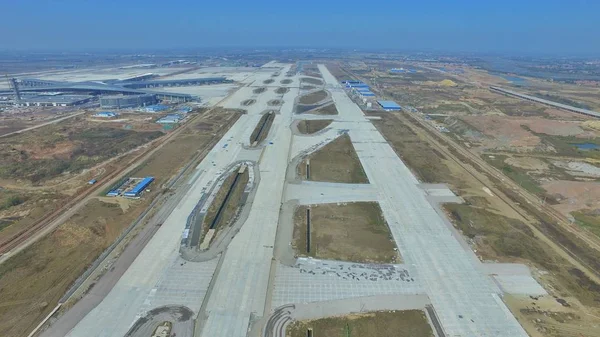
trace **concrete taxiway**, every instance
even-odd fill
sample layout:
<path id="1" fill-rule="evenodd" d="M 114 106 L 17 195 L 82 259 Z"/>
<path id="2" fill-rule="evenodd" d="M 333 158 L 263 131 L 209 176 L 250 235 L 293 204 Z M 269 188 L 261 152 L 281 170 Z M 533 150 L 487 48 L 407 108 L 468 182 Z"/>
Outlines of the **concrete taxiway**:
<path id="1" fill-rule="evenodd" d="M 339 113 L 324 131 L 313 135 L 298 135 L 293 132 L 294 120 L 323 118 L 312 115 L 294 115 L 294 108 L 298 95 L 307 92 L 300 89 L 301 75 L 287 75 L 292 65 L 272 62 L 240 79 L 243 86 L 221 104 L 226 108 L 247 110 L 197 167 L 188 184 L 187 193 L 107 296 L 66 335 L 71 336 L 124 336 L 134 327 L 146 326 L 148 315 L 162 308 L 183 307 L 196 318 L 193 330 L 195 336 L 227 337 L 272 336 L 274 330 L 284 331 L 290 320 L 309 316 L 310 308 L 319 308 L 319 315 L 347 313 L 358 307 L 376 310 L 428 307 L 431 322 L 448 336 L 526 336 L 525 332 L 503 303 L 501 298 L 504 292 L 537 293 L 544 291 L 527 272 L 515 266 L 485 267 L 461 242 L 436 206 L 438 202 L 460 202 L 458 198 L 442 185 L 421 185 L 374 126 L 325 67 L 318 65 L 326 88 Z M 381 265 L 294 258 L 289 248 L 293 205 L 354 201 L 378 201 L 402 257 L 402 264 Z M 180 256 L 180 244 L 187 234 L 186 225 L 189 217 L 209 195 L 225 172 L 240 161 L 252 161 L 260 179 L 253 188 L 251 205 L 223 250 L 213 258 L 202 262 L 187 261 Z M 299 158 L 318 150 L 342 134 L 348 133 L 370 184 L 347 184 L 300 182 L 294 175 Z M 272 110 L 276 115 L 265 141 L 253 147 L 249 143 L 252 132 L 264 113 Z M 390 304 L 394 296 L 408 300 L 403 304 Z M 280 87 L 288 87 L 287 93 L 279 94 L 275 91 Z"/>

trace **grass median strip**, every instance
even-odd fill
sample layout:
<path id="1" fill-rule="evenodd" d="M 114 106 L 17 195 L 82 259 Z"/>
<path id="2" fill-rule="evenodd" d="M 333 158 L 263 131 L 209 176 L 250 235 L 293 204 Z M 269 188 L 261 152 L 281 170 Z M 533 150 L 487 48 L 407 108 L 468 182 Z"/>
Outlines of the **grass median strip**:
<path id="1" fill-rule="evenodd" d="M 309 156 L 311 171 L 310 180 L 315 181 L 345 183 L 369 183 L 368 179 L 353 146 L 349 136 L 344 134 Z M 301 177 L 306 177 L 306 159 L 298 167 L 298 175 Z"/>
<path id="2" fill-rule="evenodd" d="M 358 202 L 345 204 L 322 204 L 310 206 L 310 214 L 307 210 L 309 206 L 301 206 L 295 211 L 294 222 L 293 246 L 298 255 L 324 259 L 371 263 L 398 263 L 399 257 L 395 243 L 392 237 L 388 226 L 377 203 L 367 202 Z M 308 247 L 309 236 L 307 231 L 309 222 L 306 216 L 310 216 L 310 251 Z"/>
<path id="3" fill-rule="evenodd" d="M 313 320 L 297 321 L 292 322 L 288 327 L 286 331 L 286 336 L 293 337 L 306 337 L 309 330 L 314 337 L 325 336 L 362 337 L 360 336 L 379 337 L 434 337 L 433 332 L 423 311 L 417 310 L 407 310 L 405 311 L 384 311 L 352 314 L 343 316 L 322 318 Z"/>

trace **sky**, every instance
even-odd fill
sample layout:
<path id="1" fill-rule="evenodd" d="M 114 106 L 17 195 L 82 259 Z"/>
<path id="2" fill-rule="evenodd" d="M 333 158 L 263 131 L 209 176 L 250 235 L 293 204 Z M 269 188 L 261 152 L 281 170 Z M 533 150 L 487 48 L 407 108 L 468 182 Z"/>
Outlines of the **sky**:
<path id="1" fill-rule="evenodd" d="M 544 0 L 499 1 L 479 0 L 415 0 L 411 1 L 393 0 L 334 1 L 330 0 L 277 1 L 207 0 L 160 1 L 154 0 L 0 0 L 0 9 L 3 13 L 0 23 L 0 50 L 50 50 L 54 51 L 119 50 L 153 50 L 181 48 L 246 47 L 290 47 L 383 49 L 405 51 L 463 52 L 600 56 L 600 0 L 574 0 L 566 1 Z"/>

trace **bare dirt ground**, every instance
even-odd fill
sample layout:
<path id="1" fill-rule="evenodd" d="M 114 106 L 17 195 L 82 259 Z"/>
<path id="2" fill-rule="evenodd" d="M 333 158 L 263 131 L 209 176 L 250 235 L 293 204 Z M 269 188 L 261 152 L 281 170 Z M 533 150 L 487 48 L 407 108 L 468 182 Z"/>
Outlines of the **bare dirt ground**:
<path id="1" fill-rule="evenodd" d="M 81 111 L 78 107 L 10 107 L 0 115 L 0 136 L 28 128 L 33 127 L 59 119 Z"/>
<path id="2" fill-rule="evenodd" d="M 538 118 L 533 118 L 528 120 L 522 121 L 522 125 L 527 125 L 531 130 L 537 133 L 542 133 L 550 135 L 565 136 L 577 136 L 581 138 L 595 137 L 595 133 L 591 132 L 586 133 L 582 128 L 583 122 L 577 121 L 561 121 Z"/>
<path id="3" fill-rule="evenodd" d="M 124 118 L 117 120 L 106 120 L 98 121 L 85 115 L 81 115 L 19 134 L 0 139 L 5 146 L 0 146 L 4 151 L 5 159 L 11 163 L 0 168 L 4 177 L 0 179 L 0 242 L 4 242 L 32 226 L 72 198 L 88 188 L 87 182 L 91 179 L 100 179 L 122 168 L 131 159 L 146 150 L 145 143 L 154 137 L 163 135 L 158 124 L 154 123 L 155 116 L 144 114 L 123 114 Z"/>
<path id="4" fill-rule="evenodd" d="M 537 297 L 505 295 L 504 300 L 512 310 L 512 312 L 523 325 L 531 337 L 543 337 L 554 336 L 559 337 L 570 336 L 577 337 L 581 336 L 592 337 L 600 336 L 600 327 L 596 319 L 570 306 L 565 306 L 561 304 L 554 298 L 550 296 Z"/>
<path id="5" fill-rule="evenodd" d="M 388 311 L 361 313 L 338 317 L 331 317 L 314 320 L 304 321 L 294 321 L 286 328 L 286 336 L 293 337 L 306 337 L 308 328 L 313 330 L 313 336 L 358 336 L 381 337 L 434 337 L 433 332 L 424 313 L 418 310 L 408 310 L 406 311 Z"/>
<path id="6" fill-rule="evenodd" d="M 317 181 L 347 183 L 368 183 L 368 180 L 348 135 L 344 135 L 339 137 L 316 152 L 311 154 L 308 158 L 310 161 L 310 180 Z M 298 173 L 300 177 L 306 177 L 306 159 L 298 165 Z"/>
<path id="7" fill-rule="evenodd" d="M 119 206 L 93 200 L 54 232 L 22 253 L 15 256 L 0 266 L 0 285 L 3 300 L 0 309 L 0 325 L 7 336 L 25 336 L 54 306 L 70 285 L 101 252 L 117 237 L 121 230 L 138 215 L 141 210 L 124 214 Z"/>
<path id="8" fill-rule="evenodd" d="M 126 152 L 159 137 L 165 133 L 156 130 L 152 131 L 136 131 L 123 128 L 121 124 L 114 125 L 107 123 L 95 123 L 82 116 L 78 116 L 68 120 L 23 133 L 0 139 L 0 178 L 7 179 L 28 181 L 34 183 L 40 183 L 59 176 L 65 173 L 77 173 L 110 158 Z"/>
<path id="9" fill-rule="evenodd" d="M 530 132 L 521 127 L 523 120 L 517 119 L 518 120 L 509 119 L 504 116 L 466 116 L 461 119 L 485 135 L 490 137 L 483 141 L 486 148 L 519 150 L 524 151 L 531 151 L 541 145 L 541 139 Z"/>
<path id="10" fill-rule="evenodd" d="M 331 124 L 333 120 L 303 120 L 298 123 L 297 127 L 299 132 L 305 134 L 313 134 L 324 129 Z"/>
<path id="11" fill-rule="evenodd" d="M 388 227 L 382 215 L 380 207 L 377 203 L 358 202 L 343 204 L 322 204 L 310 206 L 311 238 L 310 252 L 307 252 L 307 233 L 306 210 L 308 206 L 301 206 L 296 210 L 294 218 L 294 230 L 292 246 L 299 255 L 309 256 L 322 259 L 338 260 L 365 263 L 398 263 L 400 258 Z"/>
<path id="12" fill-rule="evenodd" d="M 8 336 L 26 336 L 56 305 L 59 299 L 82 272 L 147 206 L 154 197 L 164 192 L 162 185 L 170 179 L 199 151 L 206 151 L 214 141 L 220 137 L 238 117 L 238 113 L 217 110 L 212 113 L 198 117 L 179 134 L 155 153 L 145 162 L 133 171 L 130 175 L 139 176 L 151 175 L 157 178 L 150 187 L 150 192 L 143 194 L 141 199 L 124 203 L 103 202 L 104 198 L 93 198 L 81 209 L 53 232 L 0 265 L 0 291 L 3 295 L 0 305 L 0 329 Z"/>
<path id="13" fill-rule="evenodd" d="M 298 100 L 299 105 L 300 104 L 314 104 L 319 102 L 327 98 L 328 95 L 326 91 L 322 90 L 301 96 Z"/>
<path id="14" fill-rule="evenodd" d="M 589 182 L 563 181 L 552 181 L 542 184 L 542 187 L 550 194 L 558 196 L 559 204 L 552 207 L 554 207 L 566 215 L 571 212 L 583 209 L 600 209 L 600 183 L 596 182 Z"/>
<path id="15" fill-rule="evenodd" d="M 449 129 L 453 137 L 462 142 L 467 147 L 482 151 L 535 152 L 564 155 L 568 152 L 573 152 L 577 149 L 572 144 L 585 142 L 593 140 L 600 136 L 598 131 L 588 126 L 590 121 L 561 121 L 535 117 L 525 118 L 494 115 L 486 116 L 463 116 L 458 119 L 445 119 L 440 123 Z"/>

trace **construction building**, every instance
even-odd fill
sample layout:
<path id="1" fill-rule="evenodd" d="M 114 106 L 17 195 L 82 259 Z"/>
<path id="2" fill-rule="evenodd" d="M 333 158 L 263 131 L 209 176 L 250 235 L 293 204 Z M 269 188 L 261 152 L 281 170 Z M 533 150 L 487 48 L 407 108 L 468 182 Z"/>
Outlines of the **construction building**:
<path id="1" fill-rule="evenodd" d="M 46 92 L 52 92 L 74 96 L 73 94 L 100 95 L 112 95 L 101 97 L 101 107 L 115 109 L 149 105 L 154 104 L 159 100 L 182 103 L 199 99 L 188 94 L 147 90 L 151 88 L 208 85 L 219 83 L 228 83 L 233 82 L 224 77 L 216 77 L 173 80 L 152 80 L 155 75 L 151 73 L 120 79 L 93 81 L 75 82 L 57 81 L 31 78 L 9 79 L 10 91 L 0 91 L 0 96 L 9 95 L 16 97 L 13 102 L 17 103 L 21 101 L 22 96 L 28 93 L 31 95 Z M 63 103 L 58 100 L 40 100 L 38 104 L 29 101 L 29 105 L 43 105 L 68 106 L 70 103 Z M 138 97 L 142 101 L 136 101 L 134 95 Z M 154 95 L 151 99 L 149 95 Z"/>
<path id="2" fill-rule="evenodd" d="M 164 117 L 163 117 L 156 121 L 156 123 L 163 124 L 174 124 L 178 123 L 184 118 L 182 115 L 176 114 L 170 114 Z"/>
<path id="3" fill-rule="evenodd" d="M 42 95 L 26 96 L 24 95 L 14 102 L 16 106 L 43 106 L 47 107 L 52 106 L 60 106 L 62 107 L 78 105 L 86 103 L 90 101 L 95 98 L 93 96 L 85 95 Z"/>
<path id="4" fill-rule="evenodd" d="M 143 94 L 139 95 L 126 95 L 104 96 L 100 96 L 100 105 L 102 108 L 113 109 L 118 109 L 131 108 L 156 104 L 158 100 L 155 94 Z"/>
<path id="5" fill-rule="evenodd" d="M 117 116 L 118 116 L 118 114 L 114 112 L 103 111 L 105 112 L 100 112 L 93 115 L 93 117 L 102 118 L 113 118 Z"/>
<path id="6" fill-rule="evenodd" d="M 166 105 L 160 104 L 155 104 L 157 105 L 153 105 L 147 106 L 140 111 L 154 113 L 162 112 L 167 110 L 171 108 L 170 107 Z"/>

